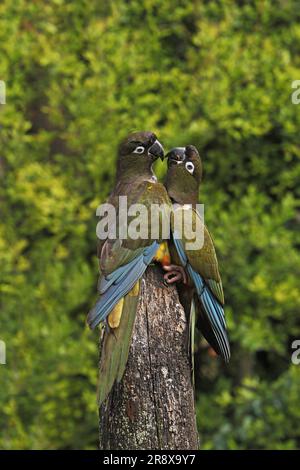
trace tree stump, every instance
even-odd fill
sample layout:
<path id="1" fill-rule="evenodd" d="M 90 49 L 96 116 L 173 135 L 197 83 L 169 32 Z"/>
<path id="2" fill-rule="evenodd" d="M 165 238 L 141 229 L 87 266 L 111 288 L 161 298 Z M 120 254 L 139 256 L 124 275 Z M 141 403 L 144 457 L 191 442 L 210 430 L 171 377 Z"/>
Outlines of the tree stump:
<path id="1" fill-rule="evenodd" d="M 139 449 L 154 450 L 195 450 L 199 448 L 194 405 L 194 394 L 191 375 L 191 367 L 188 352 L 188 327 L 183 308 L 179 301 L 176 286 L 164 286 L 162 272 L 160 266 L 150 266 L 142 278 L 140 297 L 128 361 L 125 373 L 121 382 L 115 385 L 107 399 L 99 409 L 100 425 L 100 449 L 113 450 L 134 450 Z"/>

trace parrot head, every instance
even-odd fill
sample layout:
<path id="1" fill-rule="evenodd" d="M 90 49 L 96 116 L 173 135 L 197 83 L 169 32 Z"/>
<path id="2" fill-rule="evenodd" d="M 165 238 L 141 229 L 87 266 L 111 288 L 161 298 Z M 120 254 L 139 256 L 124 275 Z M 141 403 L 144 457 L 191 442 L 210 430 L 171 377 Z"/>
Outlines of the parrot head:
<path id="1" fill-rule="evenodd" d="M 164 159 L 164 149 L 153 132 L 135 132 L 128 135 L 120 144 L 118 154 L 118 162 L 117 164 L 119 176 L 133 175 L 143 175 L 151 170 L 152 164 L 159 158 Z"/>
<path id="2" fill-rule="evenodd" d="M 193 204 L 197 202 L 200 183 L 202 179 L 202 164 L 200 156 L 196 148 L 192 144 L 185 147 L 177 147 L 172 149 L 166 156 L 168 160 L 168 168 L 165 185 L 169 195 L 173 201 L 182 204 Z"/>

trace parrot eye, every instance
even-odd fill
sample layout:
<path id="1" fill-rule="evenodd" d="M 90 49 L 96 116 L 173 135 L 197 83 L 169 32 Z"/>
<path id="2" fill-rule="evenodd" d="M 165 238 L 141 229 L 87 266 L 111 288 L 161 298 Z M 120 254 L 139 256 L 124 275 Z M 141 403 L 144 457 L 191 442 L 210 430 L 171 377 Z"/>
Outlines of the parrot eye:
<path id="1" fill-rule="evenodd" d="M 189 173 L 193 174 L 194 170 L 194 164 L 191 162 L 187 162 L 185 166 L 185 167 Z"/>
<path id="2" fill-rule="evenodd" d="M 134 153 L 140 154 L 144 153 L 145 149 L 143 146 L 137 146 L 133 152 Z"/>

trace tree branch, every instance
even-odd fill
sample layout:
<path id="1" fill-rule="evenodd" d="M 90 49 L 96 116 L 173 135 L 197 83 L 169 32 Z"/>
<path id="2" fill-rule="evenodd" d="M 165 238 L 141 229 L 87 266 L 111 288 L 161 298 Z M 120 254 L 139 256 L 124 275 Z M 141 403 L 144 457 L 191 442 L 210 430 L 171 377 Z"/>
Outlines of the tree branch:
<path id="1" fill-rule="evenodd" d="M 126 370 L 121 382 L 114 386 L 108 398 L 100 408 L 100 448 L 109 450 L 126 449 L 182 449 L 194 450 L 198 448 L 198 438 L 195 417 L 193 388 L 191 378 L 191 368 L 188 356 L 188 329 L 183 308 L 179 302 L 176 286 L 166 287 L 163 283 L 162 273 L 160 267 L 152 266 L 147 269 L 141 283 L 141 290 L 133 337 Z"/>

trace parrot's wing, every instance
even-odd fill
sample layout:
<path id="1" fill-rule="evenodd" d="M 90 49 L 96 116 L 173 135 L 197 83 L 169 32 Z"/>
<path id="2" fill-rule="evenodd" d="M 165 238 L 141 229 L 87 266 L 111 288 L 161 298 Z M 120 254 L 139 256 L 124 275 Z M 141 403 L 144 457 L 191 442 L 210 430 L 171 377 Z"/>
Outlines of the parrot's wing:
<path id="1" fill-rule="evenodd" d="M 207 313 L 208 309 L 207 307 L 199 297 L 198 295 L 195 295 L 194 298 L 196 314 L 197 314 L 196 324 L 199 329 L 204 337 L 217 354 L 221 356 L 227 363 L 230 358 L 230 348 L 226 331 L 226 329 L 219 326 L 212 326 L 212 320 L 211 322 L 212 315 Z"/>
<path id="2" fill-rule="evenodd" d="M 108 275 L 102 277 L 99 288 L 101 293 L 101 295 L 99 299 L 88 315 L 87 320 L 88 325 L 93 329 L 102 321 L 104 321 L 108 315 L 115 306 L 134 286 L 144 273 L 147 267 L 151 262 L 158 248 L 159 244 L 158 242 L 154 241 L 151 245 L 140 250 L 138 254 L 134 253 L 135 257 L 126 264 L 119 267 Z"/>
<path id="3" fill-rule="evenodd" d="M 204 225 L 204 242 L 202 248 L 193 250 L 187 248 L 187 242 L 191 240 L 185 238 L 185 232 L 183 229 L 181 238 L 178 238 L 178 234 L 173 233 L 173 240 L 182 265 L 185 267 L 195 286 L 198 298 L 202 307 L 197 321 L 203 335 L 219 355 L 223 357 L 227 363 L 230 358 L 230 350 L 223 306 L 224 299 L 222 286 L 218 268 L 216 256 L 212 241 L 208 231 Z M 195 210 L 191 209 L 193 212 L 193 217 L 199 217 Z M 203 222 L 200 220 L 199 224 L 203 226 Z"/>
<path id="4" fill-rule="evenodd" d="M 187 244 L 188 240 L 185 236 L 185 232 L 184 230 L 182 239 L 184 243 L 185 251 L 189 261 L 194 270 L 200 274 L 214 295 L 221 304 L 224 305 L 224 297 L 221 279 L 219 272 L 218 263 L 215 249 L 212 238 L 207 228 L 203 222 L 197 211 L 192 208 L 188 210 L 191 216 L 193 234 L 197 232 L 197 235 L 201 241 L 201 247 L 196 249 L 187 249 Z M 190 241 L 193 235 L 187 230 L 187 234 Z"/>
<path id="5" fill-rule="evenodd" d="M 165 188 L 160 184 L 147 182 L 145 181 L 140 184 L 123 185 L 118 185 L 116 191 L 110 196 L 109 203 L 115 207 L 116 211 L 116 216 L 115 226 L 110 227 L 112 237 L 108 238 L 100 244 L 98 254 L 100 261 L 100 265 L 101 275 L 98 284 L 98 290 L 100 294 L 100 298 L 88 315 L 87 322 L 91 328 L 95 328 L 100 322 L 105 320 L 108 315 L 115 306 L 133 287 L 142 276 L 155 255 L 159 245 L 158 241 L 152 241 L 150 236 L 151 226 L 149 223 L 149 211 L 140 213 L 139 222 L 140 227 L 149 227 L 145 237 L 131 238 L 130 236 L 120 239 L 120 233 L 127 234 L 127 230 L 133 218 L 127 217 L 119 217 L 122 210 L 127 210 L 133 204 L 143 204 L 147 210 L 150 206 L 152 201 L 157 202 L 164 202 L 164 198 L 168 198 Z M 123 208 L 121 207 L 120 196 L 126 196 L 127 205 Z"/>

